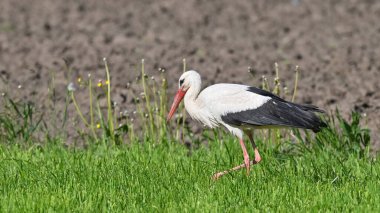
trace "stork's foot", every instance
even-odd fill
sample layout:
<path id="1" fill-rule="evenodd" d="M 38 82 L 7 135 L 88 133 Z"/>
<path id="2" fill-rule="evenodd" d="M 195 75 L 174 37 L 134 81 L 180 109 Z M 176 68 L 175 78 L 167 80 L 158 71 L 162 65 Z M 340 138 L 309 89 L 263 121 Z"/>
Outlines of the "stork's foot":
<path id="1" fill-rule="evenodd" d="M 251 161 L 250 162 L 249 156 L 244 143 L 242 139 L 240 139 L 240 143 L 243 153 L 244 159 L 244 163 L 233 168 L 228 170 L 216 173 L 212 176 L 212 179 L 215 180 L 219 179 L 219 178 L 228 173 L 234 171 L 239 170 L 245 167 L 247 170 L 247 176 L 249 175 L 250 171 L 250 166 L 256 164 L 257 164 L 262 160 L 258 150 L 255 143 L 254 144 L 252 133 L 250 132 L 246 132 L 249 137 L 250 140 L 253 148 L 254 148 L 255 160 Z"/>
<path id="2" fill-rule="evenodd" d="M 231 172 L 239 170 L 246 167 L 246 163 L 244 163 L 242 164 L 228 170 L 226 170 L 221 172 L 215 173 L 212 177 L 213 180 L 217 180 L 224 175 L 225 175 Z M 248 165 L 251 166 L 249 165 L 254 165 L 261 161 L 261 157 L 259 161 L 256 161 L 256 157 L 255 156 L 255 160 L 250 161 Z"/>
<path id="3" fill-rule="evenodd" d="M 259 163 L 262 159 L 257 148 L 254 149 L 255 155 L 255 159 L 256 163 Z"/>
<path id="4" fill-rule="evenodd" d="M 217 180 L 222 176 L 228 173 L 228 171 L 222 171 L 224 172 L 219 172 L 214 174 L 212 177 L 213 180 Z"/>

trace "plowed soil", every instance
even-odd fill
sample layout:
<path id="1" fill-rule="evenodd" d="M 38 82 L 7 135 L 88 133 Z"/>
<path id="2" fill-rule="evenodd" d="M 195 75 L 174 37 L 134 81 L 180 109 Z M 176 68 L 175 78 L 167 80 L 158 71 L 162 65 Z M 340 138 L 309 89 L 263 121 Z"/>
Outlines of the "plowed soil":
<path id="1" fill-rule="evenodd" d="M 198 0 L 176 1 L 172 0 L 158 1 L 135 0 L 131 1 L 106 1 L 102 0 L 84 1 L 71 0 L 65 1 L 37 0 L 2 0 L 0 4 L 0 75 L 7 83 L 1 82 L 0 90 L 14 93 L 25 99 L 36 100 L 43 104 L 48 97 L 49 80 L 54 72 L 57 104 L 64 104 L 67 83 L 80 75 L 85 76 L 90 73 L 100 79 L 104 72 L 102 57 L 107 57 L 110 63 L 113 86 L 113 95 L 122 107 L 128 108 L 132 98 L 125 85 L 136 78 L 140 59 L 145 58 L 147 74 L 158 75 L 158 67 L 166 67 L 170 88 L 174 92 L 178 78 L 182 70 L 182 59 L 186 57 L 188 68 L 198 70 L 203 77 L 204 85 L 220 82 L 233 82 L 249 84 L 258 86 L 263 75 L 270 79 L 274 74 L 274 63 L 279 62 L 281 84 L 292 89 L 293 85 L 295 64 L 301 66 L 301 74 L 296 102 L 313 104 L 329 110 L 340 109 L 347 119 L 350 111 L 357 111 L 367 116 L 362 123 L 372 129 L 373 143 L 378 147 L 380 127 L 380 1 L 363 0 L 331 1 L 292 0 L 278 1 L 261 0 L 257 1 L 218 1 Z M 69 64 L 73 72 L 72 77 L 67 74 L 66 64 Z M 247 72 L 247 67 L 252 67 L 254 74 L 253 78 Z M 85 98 L 79 98 L 80 104 L 86 104 Z"/>

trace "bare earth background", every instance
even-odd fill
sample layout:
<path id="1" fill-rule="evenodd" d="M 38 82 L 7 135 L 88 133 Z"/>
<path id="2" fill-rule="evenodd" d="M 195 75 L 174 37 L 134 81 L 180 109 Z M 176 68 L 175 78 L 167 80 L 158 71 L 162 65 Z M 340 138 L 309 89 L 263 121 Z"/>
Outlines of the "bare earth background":
<path id="1" fill-rule="evenodd" d="M 203 77 L 204 85 L 220 82 L 233 82 L 249 84 L 258 86 L 262 74 L 270 78 L 274 73 L 273 64 L 278 61 L 283 85 L 292 87 L 295 65 L 301 65 L 301 78 L 296 102 L 305 103 L 312 103 L 328 110 L 340 109 L 347 118 L 350 111 L 354 110 L 366 114 L 365 123 L 371 128 L 374 146 L 379 146 L 380 117 L 380 1 L 363 0 L 327 1 L 286 0 L 282 1 L 220 1 L 198 0 L 176 1 L 172 0 L 160 1 L 135 0 L 131 1 L 113 1 L 95 0 L 91 1 L 11 0 L 0 0 L 0 75 L 9 82 L 7 86 L 0 80 L 0 91 L 6 91 L 18 94 L 22 98 L 39 101 L 42 105 L 47 99 L 49 80 L 54 72 L 58 103 L 64 103 L 67 83 L 80 75 L 85 76 L 90 73 L 99 78 L 103 77 L 104 71 L 102 58 L 107 57 L 110 62 L 114 99 L 119 102 L 121 107 L 128 108 L 132 98 L 126 84 L 136 79 L 140 59 L 145 58 L 148 75 L 158 75 L 158 67 L 166 67 L 170 88 L 173 93 L 179 76 L 182 71 L 182 57 L 187 59 L 189 68 L 198 70 Z M 71 64 L 74 73 L 70 80 L 63 59 Z M 246 70 L 250 66 L 255 70 L 255 78 L 251 78 Z M 83 105 L 87 103 L 84 97 L 79 99 Z M 17 89 L 18 85 L 22 85 L 22 89 Z"/>

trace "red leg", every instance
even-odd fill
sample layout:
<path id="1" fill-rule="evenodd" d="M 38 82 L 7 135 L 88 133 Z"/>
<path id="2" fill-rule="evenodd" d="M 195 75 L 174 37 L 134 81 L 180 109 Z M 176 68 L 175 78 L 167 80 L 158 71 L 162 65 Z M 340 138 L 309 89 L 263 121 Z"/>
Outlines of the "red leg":
<path id="1" fill-rule="evenodd" d="M 249 155 L 246 148 L 243 140 L 241 139 L 240 138 L 240 143 L 243 153 L 244 160 L 245 166 L 247 170 L 247 176 L 249 175 L 250 169 L 250 162 Z"/>
<path id="2" fill-rule="evenodd" d="M 249 156 L 244 143 L 243 140 L 240 140 L 240 144 L 242 148 L 243 152 L 244 160 L 244 164 L 239 165 L 231 169 L 214 174 L 212 178 L 215 180 L 219 179 L 220 177 L 233 171 L 239 170 L 245 167 L 247 168 L 247 175 L 249 175 L 250 167 L 250 165 L 254 165 L 260 162 L 262 159 L 257 148 L 256 144 L 255 144 L 253 139 L 253 135 L 251 131 L 245 131 L 245 132 L 249 138 L 249 139 L 254 150 L 255 158 L 255 160 L 254 161 L 250 161 L 249 158 Z"/>
<path id="3" fill-rule="evenodd" d="M 256 163 L 258 163 L 262 160 L 256 145 L 254 141 L 252 131 L 248 131 L 249 130 L 245 131 L 245 132 L 249 138 L 249 139 L 254 150 L 255 158 Z"/>
<path id="4" fill-rule="evenodd" d="M 250 162 L 249 155 L 246 148 L 243 140 L 241 138 L 239 141 L 243 152 L 244 162 L 244 164 L 242 164 L 233 168 L 232 169 L 221 172 L 214 174 L 212 178 L 215 180 L 224 175 L 230 172 L 238 170 L 245 167 L 247 170 L 247 176 L 249 175 L 250 169 L 250 165 L 254 164 L 254 162 Z"/>
<path id="5" fill-rule="evenodd" d="M 257 148 L 254 148 L 255 156 L 255 162 L 258 163 L 262 160 L 262 159 Z"/>

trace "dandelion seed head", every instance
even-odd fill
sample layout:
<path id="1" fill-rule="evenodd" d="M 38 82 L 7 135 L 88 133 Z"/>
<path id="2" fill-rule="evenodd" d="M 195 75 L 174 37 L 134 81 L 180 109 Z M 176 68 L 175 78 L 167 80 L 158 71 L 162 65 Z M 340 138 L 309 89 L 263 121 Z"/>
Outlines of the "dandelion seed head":
<path id="1" fill-rule="evenodd" d="M 296 74 L 299 70 L 299 66 L 297 65 L 296 65 L 295 70 Z"/>
<path id="2" fill-rule="evenodd" d="M 67 87 L 67 90 L 70 92 L 72 92 L 76 90 L 74 83 L 70 82 Z"/>
<path id="3" fill-rule="evenodd" d="M 103 61 L 106 62 L 107 60 L 107 58 L 105 57 L 103 57 Z"/>
<path id="4" fill-rule="evenodd" d="M 22 87 L 22 85 L 18 85 L 18 89 L 21 89 Z"/>

